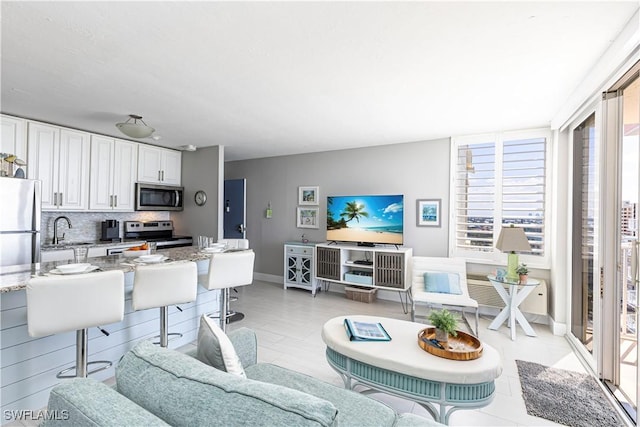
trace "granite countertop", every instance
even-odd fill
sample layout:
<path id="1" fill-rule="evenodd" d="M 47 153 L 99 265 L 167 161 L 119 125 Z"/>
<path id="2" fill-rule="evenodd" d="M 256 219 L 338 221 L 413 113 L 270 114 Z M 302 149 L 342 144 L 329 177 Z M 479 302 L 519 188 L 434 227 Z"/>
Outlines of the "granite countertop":
<path id="1" fill-rule="evenodd" d="M 133 240 L 119 241 L 98 241 L 76 242 L 70 242 L 62 241 L 58 244 L 46 243 L 41 245 L 41 251 L 45 252 L 52 251 L 72 249 L 79 246 L 88 248 L 95 247 L 116 247 L 134 245 L 142 244 L 146 242 L 146 240 L 138 239 Z"/>
<path id="2" fill-rule="evenodd" d="M 70 262 L 67 260 L 32 264 L 0 267 L 0 293 L 9 292 L 24 289 L 29 279 L 34 275 L 44 275 L 61 264 L 66 264 Z M 135 268 L 134 258 L 126 257 L 120 254 L 108 256 L 94 257 L 89 258 L 87 262 L 99 267 L 101 271 L 114 270 L 121 270 L 126 273 L 133 272 Z M 158 250 L 158 253 L 166 256 L 173 261 L 196 261 L 208 259 L 211 255 L 199 252 L 198 247 L 192 246 Z"/>

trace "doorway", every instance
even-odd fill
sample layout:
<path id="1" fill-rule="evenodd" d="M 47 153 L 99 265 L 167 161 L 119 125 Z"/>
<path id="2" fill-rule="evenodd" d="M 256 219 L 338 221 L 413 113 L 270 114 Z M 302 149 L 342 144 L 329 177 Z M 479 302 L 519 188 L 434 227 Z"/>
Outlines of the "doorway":
<path id="1" fill-rule="evenodd" d="M 223 225 L 223 238 L 228 239 L 245 239 L 246 233 L 246 179 L 232 179 L 224 181 L 224 202 Z"/>

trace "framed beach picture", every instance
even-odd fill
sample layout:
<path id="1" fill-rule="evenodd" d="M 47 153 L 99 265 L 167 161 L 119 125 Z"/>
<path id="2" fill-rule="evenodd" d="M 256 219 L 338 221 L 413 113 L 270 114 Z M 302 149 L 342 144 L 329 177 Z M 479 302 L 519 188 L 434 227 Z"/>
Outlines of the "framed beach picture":
<path id="1" fill-rule="evenodd" d="M 441 227 L 441 199 L 417 199 L 417 226 L 428 227 Z"/>
<path id="2" fill-rule="evenodd" d="M 319 209 L 318 207 L 297 207 L 297 228 L 313 228 L 318 229 L 319 227 L 318 219 Z"/>
<path id="3" fill-rule="evenodd" d="M 299 186 L 298 203 L 300 205 L 319 205 L 319 186 Z"/>

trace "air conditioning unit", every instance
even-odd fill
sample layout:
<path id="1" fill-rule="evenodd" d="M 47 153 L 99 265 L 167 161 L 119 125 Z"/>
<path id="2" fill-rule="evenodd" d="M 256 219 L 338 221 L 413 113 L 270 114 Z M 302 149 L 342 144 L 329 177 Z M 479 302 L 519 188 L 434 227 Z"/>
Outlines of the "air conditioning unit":
<path id="1" fill-rule="evenodd" d="M 488 279 L 482 279 L 476 277 L 472 278 L 468 278 L 467 282 L 470 296 L 477 301 L 479 305 L 494 308 L 502 309 L 505 305 L 500 296 Z M 519 307 L 522 312 L 543 316 L 548 316 L 548 294 L 546 281 L 540 279 L 540 284 L 529 294 Z M 504 285 L 508 292 L 509 285 Z"/>

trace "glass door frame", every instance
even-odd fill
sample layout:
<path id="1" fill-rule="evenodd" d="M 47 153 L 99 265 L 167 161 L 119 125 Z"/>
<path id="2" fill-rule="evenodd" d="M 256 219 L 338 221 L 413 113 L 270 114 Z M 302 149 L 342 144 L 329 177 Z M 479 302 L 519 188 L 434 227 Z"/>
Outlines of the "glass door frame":
<path id="1" fill-rule="evenodd" d="M 614 208 L 603 211 L 604 229 L 603 249 L 605 253 L 602 272 L 603 283 L 613 283 L 615 286 L 603 286 L 603 311 L 612 314 L 605 317 L 602 326 L 602 332 L 607 340 L 603 343 L 602 372 L 601 378 L 612 382 L 614 386 L 619 387 L 621 380 L 621 341 L 622 313 L 620 304 L 626 291 L 626 271 L 622 271 L 623 262 L 622 245 L 622 214 L 623 154 L 624 96 L 623 91 L 633 82 L 640 78 L 640 62 L 638 62 L 603 95 L 603 133 L 606 165 L 610 172 L 604 176 L 604 185 L 609 191 L 604 193 L 604 206 L 614 206 Z M 636 361 L 636 400 L 633 404 L 637 413 L 640 396 L 640 372 Z M 640 356 L 640 350 L 636 345 L 636 357 Z M 638 329 L 636 328 L 636 344 L 638 341 Z"/>
<path id="2" fill-rule="evenodd" d="M 602 263 L 601 246 L 603 230 L 602 203 L 602 197 L 604 185 L 603 177 L 606 171 L 603 159 L 602 129 L 603 127 L 602 102 L 599 100 L 584 110 L 566 129 L 569 136 L 570 158 L 573 165 L 574 156 L 582 154 L 575 152 L 574 130 L 578 127 L 593 114 L 595 114 L 595 150 L 596 172 L 598 177 L 595 191 L 597 195 L 594 208 L 597 215 L 594 233 L 593 256 L 593 272 L 600 271 Z M 594 279 L 593 300 L 593 329 L 592 336 L 593 342 L 592 353 L 588 351 L 579 338 L 574 335 L 571 330 L 572 296 L 572 286 L 567 286 L 567 338 L 582 358 L 601 379 L 603 346 L 602 333 L 602 301 L 600 292 L 602 275 L 598 274 Z M 572 208 L 569 220 L 572 231 L 575 218 Z M 572 180 L 570 192 L 582 190 L 573 186 Z M 569 272 L 570 284 L 573 279 L 572 267 Z M 568 247 L 573 252 L 573 244 Z M 571 170 L 571 178 L 575 171 Z M 568 240 L 572 242 L 573 238 Z"/>

